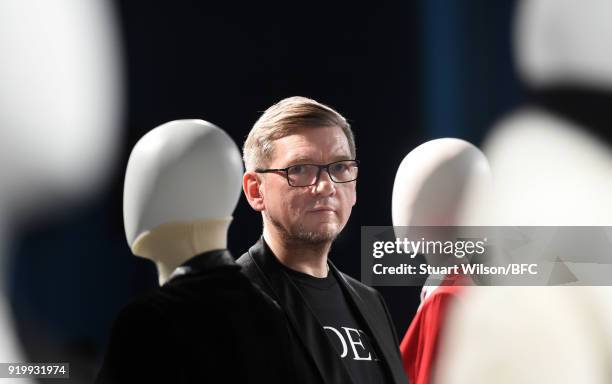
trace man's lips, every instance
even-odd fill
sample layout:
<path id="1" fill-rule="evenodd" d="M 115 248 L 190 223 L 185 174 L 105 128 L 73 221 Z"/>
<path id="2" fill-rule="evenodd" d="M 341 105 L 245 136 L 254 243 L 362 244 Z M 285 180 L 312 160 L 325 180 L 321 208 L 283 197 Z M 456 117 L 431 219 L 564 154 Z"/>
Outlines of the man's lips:
<path id="1" fill-rule="evenodd" d="M 337 211 L 333 208 L 331 207 L 318 207 L 313 209 L 312 209 L 308 212 L 333 212 Z"/>

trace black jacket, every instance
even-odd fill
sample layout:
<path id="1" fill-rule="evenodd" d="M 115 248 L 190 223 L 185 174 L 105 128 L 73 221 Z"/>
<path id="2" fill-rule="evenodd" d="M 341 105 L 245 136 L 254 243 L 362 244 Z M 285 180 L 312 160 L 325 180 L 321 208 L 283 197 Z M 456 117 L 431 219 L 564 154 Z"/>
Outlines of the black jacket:
<path id="1" fill-rule="evenodd" d="M 298 289 L 284 270 L 265 242 L 262 238 L 236 261 L 243 266 L 242 272 L 267 294 L 276 300 L 287 316 L 290 324 L 292 354 L 298 378 L 305 383 L 323 383 L 346 384 L 352 382 L 348 372 L 324 331 L 322 326 L 308 307 Z M 349 302 L 373 338 L 372 342 L 378 357 L 383 361 L 382 365 L 389 383 L 407 383 L 400 358 L 397 336 L 387 308 L 381 295 L 375 290 L 341 272 L 329 261 L 330 272 L 334 273 Z"/>
<path id="2" fill-rule="evenodd" d="M 96 382 L 100 383 L 284 383 L 293 382 L 293 368 L 287 354 L 288 331 L 285 318 L 277 304 L 252 284 L 240 272 L 240 268 L 227 251 L 219 250 L 204 253 L 193 258 L 183 265 L 191 269 L 190 273 L 175 277 L 162 286 L 126 306 L 119 314 L 113 326 L 106 355 Z"/>

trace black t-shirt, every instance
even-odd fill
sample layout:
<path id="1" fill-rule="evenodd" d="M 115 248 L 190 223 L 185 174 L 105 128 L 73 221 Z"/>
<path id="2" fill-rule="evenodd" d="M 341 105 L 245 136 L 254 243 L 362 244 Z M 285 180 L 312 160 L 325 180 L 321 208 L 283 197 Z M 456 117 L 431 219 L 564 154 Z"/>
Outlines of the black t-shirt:
<path id="1" fill-rule="evenodd" d="M 318 278 L 283 267 L 296 284 L 315 316 L 323 326 L 325 332 L 336 349 L 351 376 L 356 384 L 378 384 L 386 382 L 385 375 L 371 342 L 371 336 L 367 334 L 348 303 L 342 290 L 331 270 L 326 278 Z"/>

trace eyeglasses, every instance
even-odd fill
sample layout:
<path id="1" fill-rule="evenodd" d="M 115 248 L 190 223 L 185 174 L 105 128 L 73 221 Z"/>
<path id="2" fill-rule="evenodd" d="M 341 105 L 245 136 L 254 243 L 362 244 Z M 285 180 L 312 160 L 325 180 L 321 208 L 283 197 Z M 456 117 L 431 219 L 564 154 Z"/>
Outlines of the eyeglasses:
<path id="1" fill-rule="evenodd" d="M 272 169 L 256 169 L 255 172 L 260 173 L 284 172 L 289 185 L 293 187 L 304 187 L 317 184 L 320 178 L 321 171 L 326 170 L 329 175 L 331 180 L 336 183 L 345 183 L 357 180 L 359 160 L 341 160 L 324 165 L 310 164 L 298 164 L 286 168 Z"/>

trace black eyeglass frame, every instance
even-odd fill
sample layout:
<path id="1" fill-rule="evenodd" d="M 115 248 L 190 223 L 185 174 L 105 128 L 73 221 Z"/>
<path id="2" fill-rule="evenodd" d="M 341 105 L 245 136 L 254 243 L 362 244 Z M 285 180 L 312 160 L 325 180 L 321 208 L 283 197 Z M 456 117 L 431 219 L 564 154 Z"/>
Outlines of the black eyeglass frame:
<path id="1" fill-rule="evenodd" d="M 320 179 L 321 172 L 324 168 L 326 170 L 331 180 L 335 183 L 341 184 L 356 181 L 357 177 L 354 179 L 346 181 L 336 181 L 333 177 L 329 171 L 329 167 L 335 164 L 345 162 L 354 162 L 357 168 L 359 168 L 359 160 L 355 159 L 349 159 L 345 160 L 341 160 L 330 163 L 325 165 L 313 164 L 296 164 L 285 168 L 265 169 L 255 169 L 255 173 L 266 173 L 283 172 L 285 173 L 285 177 L 289 186 L 298 188 L 301 187 L 308 187 L 314 185 L 318 183 Z M 318 167 L 317 175 L 314 183 L 307 185 L 293 186 L 289 180 L 289 169 L 298 166 L 306 166 L 306 165 Z"/>

